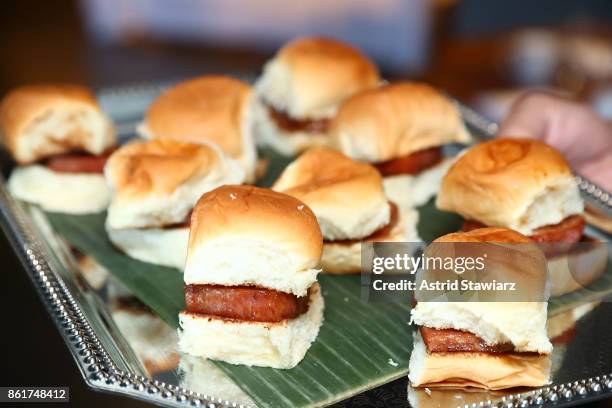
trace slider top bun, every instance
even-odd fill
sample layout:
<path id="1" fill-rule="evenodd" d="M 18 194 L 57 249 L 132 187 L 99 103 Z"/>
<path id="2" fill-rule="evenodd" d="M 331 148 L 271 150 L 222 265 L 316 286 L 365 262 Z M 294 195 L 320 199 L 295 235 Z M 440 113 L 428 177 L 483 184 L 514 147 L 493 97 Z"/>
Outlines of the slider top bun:
<path id="1" fill-rule="evenodd" d="M 453 142 L 467 142 L 471 138 L 462 120 L 460 113 L 454 103 L 435 89 L 425 84 L 405 81 L 382 86 L 378 88 L 361 92 L 352 96 L 343 103 L 331 124 L 330 132 L 333 145 L 351 158 L 368 162 L 381 162 L 405 156 L 420 150 Z"/>
<path id="2" fill-rule="evenodd" d="M 369 235 L 389 222 L 390 210 L 384 191 L 380 173 L 371 165 L 353 160 L 336 151 L 325 148 L 315 148 L 306 152 L 287 167 L 273 186 L 274 190 L 283 192 L 299 199 L 308 205 L 316 214 L 324 237 L 328 240 L 359 239 Z"/>
<path id="3" fill-rule="evenodd" d="M 107 227 L 112 228 L 127 228 L 160 227 L 183 222 L 201 195 L 205 192 L 227 183 L 241 183 L 244 177 L 243 171 L 235 161 L 226 157 L 215 144 L 195 144 L 170 140 L 155 140 L 144 142 L 135 142 L 122 147 L 112 154 L 105 167 L 105 177 L 113 192 L 112 200 L 108 210 Z"/>
<path id="4" fill-rule="evenodd" d="M 433 243 L 440 243 L 444 242 L 451 243 L 466 243 L 470 242 L 479 243 L 483 243 L 487 242 L 494 243 L 523 243 L 527 244 L 533 242 L 530 238 L 516 231 L 504 228 L 496 228 L 490 227 L 477 229 L 466 232 L 461 232 L 449 233 L 434 240 Z"/>
<path id="5" fill-rule="evenodd" d="M 346 43 L 321 37 L 305 37 L 296 39 L 284 45 L 277 53 L 274 58 L 265 65 L 263 72 L 256 85 L 258 93 L 266 103 L 294 118 L 303 119 L 317 119 L 332 117 L 340 102 L 355 92 L 377 86 L 380 80 L 377 68 L 364 54 Z"/>
<path id="6" fill-rule="evenodd" d="M 503 228 L 484 228 L 465 232 L 452 233 L 436 239 L 426 250 L 427 257 L 435 256 L 443 259 L 460 251 L 462 256 L 487 256 L 484 262 L 486 281 L 509 282 L 516 283 L 517 301 L 461 301 L 451 302 L 429 301 L 418 301 L 416 306 L 411 312 L 412 321 L 418 325 L 438 329 L 456 329 L 474 333 L 488 344 L 512 343 L 516 352 L 537 352 L 541 354 L 549 354 L 553 349 L 546 332 L 547 308 L 546 260 L 540 249 L 527 237 L 515 231 Z M 460 247 L 440 245 L 440 243 L 483 243 L 502 244 L 498 251 L 486 246 L 471 247 L 467 246 Z M 423 274 L 420 270 L 417 279 L 434 277 L 439 281 L 444 281 L 445 277 Z M 539 298 L 543 301 L 524 301 L 528 298 L 535 299 Z M 470 275 L 464 276 L 471 280 Z"/>
<path id="7" fill-rule="evenodd" d="M 92 94 L 87 88 L 75 85 L 33 85 L 18 88 L 7 94 L 0 103 L 0 132 L 4 144 L 17 162 L 21 164 L 31 163 L 49 156 L 79 150 L 95 154 L 99 154 L 116 143 L 114 130 L 111 122 L 102 112 Z"/>
<path id="8" fill-rule="evenodd" d="M 471 148 L 454 163 L 444 178 L 437 199 L 437 205 L 441 210 L 455 212 L 467 219 L 477 220 L 489 226 L 497 226 L 510 228 L 527 235 L 540 226 L 556 224 L 572 214 L 583 213 L 583 204 L 576 182 L 568 165 L 559 152 L 547 145 L 536 140 L 503 138 L 476 145 Z"/>
<path id="9" fill-rule="evenodd" d="M 152 139 L 172 139 L 193 142 L 211 141 L 220 146 L 223 151 L 231 157 L 244 162 L 244 167 L 254 170 L 256 156 L 254 144 L 248 125 L 249 106 L 252 94 L 250 86 L 242 81 L 229 77 L 217 75 L 218 76 L 204 76 L 183 82 L 167 90 L 153 102 L 146 113 L 144 123 L 140 130 L 145 137 Z"/>
<path id="10" fill-rule="evenodd" d="M 192 216 L 188 252 L 184 278 L 186 284 L 215 284 L 231 286 L 244 285 L 253 285 L 303 296 L 315 281 L 322 250 L 322 236 L 315 216 L 309 207 L 294 197 L 267 189 L 248 186 L 227 185 L 218 188 L 203 195 L 195 207 Z"/>

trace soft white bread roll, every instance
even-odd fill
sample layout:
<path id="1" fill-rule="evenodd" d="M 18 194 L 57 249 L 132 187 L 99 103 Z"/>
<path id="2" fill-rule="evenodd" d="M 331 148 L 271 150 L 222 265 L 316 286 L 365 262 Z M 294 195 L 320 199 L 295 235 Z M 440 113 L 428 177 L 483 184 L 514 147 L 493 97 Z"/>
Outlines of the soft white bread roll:
<path id="1" fill-rule="evenodd" d="M 552 345 L 548 338 L 546 329 L 547 313 L 547 301 L 516 301 L 478 302 L 474 301 L 440 302 L 419 301 L 411 311 L 412 322 L 420 326 L 438 329 L 453 329 L 467 331 L 476 335 L 490 345 L 512 343 L 515 351 L 548 354 L 552 351 Z M 548 299 L 546 277 L 538 275 L 546 274 L 544 256 L 532 241 L 518 232 L 501 228 L 484 228 L 466 232 L 449 234 L 435 240 L 426 251 L 427 255 L 436 243 L 474 243 L 517 244 L 505 247 L 514 252 L 504 256 L 508 261 L 502 264 L 503 259 L 496 259 L 491 268 L 503 271 L 503 282 L 516 282 L 517 290 L 539 292 L 542 299 Z M 539 254 L 542 262 L 532 264 L 524 259 L 516 263 L 516 257 L 530 258 Z M 451 252 L 454 247 L 448 246 L 444 252 Z M 532 266 L 537 269 L 532 270 L 524 270 Z M 439 251 L 445 250 L 443 246 L 438 246 Z M 491 263 L 492 254 L 486 260 Z M 437 251 L 436 256 L 445 257 Z M 524 296 L 532 296 L 525 292 Z M 496 272 L 492 269 L 488 273 Z"/>
<path id="2" fill-rule="evenodd" d="M 185 284 L 215 284 L 229 286 L 253 285 L 301 296 L 306 294 L 309 287 L 315 282 L 322 250 L 322 236 L 315 216 L 310 208 L 296 198 L 270 190 L 248 186 L 223 186 L 203 195 L 195 207 L 191 219 L 188 254 L 184 277 Z"/>
<path id="3" fill-rule="evenodd" d="M 415 175 L 410 175 L 406 174 L 389 176 L 383 178 L 384 189 L 388 199 L 396 204 L 402 209 L 408 209 L 420 206 L 428 202 L 438 192 L 442 179 L 452 164 L 454 159 L 450 158 L 444 158 L 441 162 Z"/>
<path id="4" fill-rule="evenodd" d="M 409 363 L 409 380 L 413 386 L 434 388 L 435 387 L 470 387 L 485 388 L 495 390 L 522 386 L 535 387 L 546 385 L 549 381 L 550 375 L 551 360 L 550 355 L 510 353 L 455 352 L 447 353 L 428 353 L 425 345 L 419 333 L 415 333 L 414 338 L 414 344 Z"/>
<path id="5" fill-rule="evenodd" d="M 178 334 L 170 326 L 150 311 L 138 308 L 124 307 L 120 305 L 111 305 L 111 315 L 118 328 L 147 371 L 151 375 L 175 369 L 179 362 L 179 356 L 177 352 Z"/>
<path id="6" fill-rule="evenodd" d="M 263 366 L 284 369 L 293 368 L 303 359 L 310 345 L 316 337 L 322 323 L 324 304 L 319 285 L 314 283 L 310 292 L 310 301 L 308 311 L 294 319 L 284 320 L 276 323 L 266 322 L 243 321 L 187 312 L 180 312 L 179 317 L 181 332 L 179 338 L 179 350 L 195 356 L 224 361 L 233 364 L 241 364 L 251 366 Z"/>
<path id="7" fill-rule="evenodd" d="M 287 115 L 292 119 L 302 121 L 330 119 L 336 112 L 340 103 L 351 95 L 362 90 L 376 87 L 381 81 L 376 67 L 366 56 L 349 45 L 335 40 L 317 37 L 306 37 L 294 40 L 284 45 L 264 67 L 262 75 L 256 82 L 255 87 L 259 100 L 254 109 L 254 127 L 258 144 L 271 147 L 285 155 L 294 155 L 308 148 L 328 145 L 329 139 L 325 127 L 318 130 L 288 130 L 279 126 L 273 117 L 270 108 Z"/>
<path id="8" fill-rule="evenodd" d="M 605 272 L 608 261 L 608 251 L 605 243 L 595 240 L 590 241 L 582 241 L 567 247 L 570 251 L 565 254 L 557 254 L 548 257 L 548 267 L 551 283 L 551 287 L 550 291 L 552 296 L 559 296 L 585 287 L 599 278 Z"/>
<path id="9" fill-rule="evenodd" d="M 353 159 L 376 163 L 398 158 L 428 148 L 455 142 L 464 143 L 470 141 L 470 136 L 463 122 L 459 111 L 454 103 L 435 89 L 425 84 L 410 82 L 398 82 L 361 92 L 347 99 L 341 106 L 332 122 L 329 130 L 332 145 Z"/>
<path id="10" fill-rule="evenodd" d="M 230 157 L 238 161 L 245 172 L 246 181 L 253 181 L 255 176 L 256 154 L 254 138 L 252 133 L 253 109 L 254 98 L 249 85 L 241 81 L 227 76 L 213 75 L 200 77 L 179 83 L 162 93 L 147 110 L 144 120 L 138 130 L 142 137 L 153 139 L 172 139 L 198 143 L 203 141 L 215 143 Z"/>
<path id="11" fill-rule="evenodd" d="M 576 182 L 568 165 L 560 153 L 551 147 L 538 141 L 526 139 L 501 138 L 474 146 L 459 158 L 450 168 L 443 180 L 436 204 L 439 209 L 458 213 L 467 219 L 472 219 L 489 226 L 499 226 L 513 229 L 527 235 L 531 234 L 537 227 L 556 224 L 571 215 L 582 213 L 584 207 Z"/>
<path id="12" fill-rule="evenodd" d="M 330 39 L 317 37 L 305 37 L 296 39 L 284 45 L 264 67 L 262 75 L 257 81 L 255 87 L 260 98 L 268 104 L 296 119 L 313 119 L 328 118 L 334 115 L 340 102 L 356 92 L 377 86 L 380 80 L 376 67 L 364 54 L 346 43 Z"/>
<path id="13" fill-rule="evenodd" d="M 182 271 L 185 265 L 189 235 L 189 227 L 174 227 L 172 228 L 139 228 L 115 229 L 111 228 L 107 229 L 109 240 L 126 254 L 131 257 L 141 261 L 180 269 Z"/>
<path id="14" fill-rule="evenodd" d="M 105 167 L 105 175 L 113 193 L 112 200 L 108 210 L 107 229 L 121 229 L 162 227 L 184 222 L 188 214 L 202 194 L 224 184 L 242 183 L 245 173 L 234 160 L 225 156 L 218 146 L 211 143 L 190 143 L 171 140 L 155 140 L 146 142 L 137 142 L 122 147 L 112 154 Z"/>
<path id="15" fill-rule="evenodd" d="M 103 113 L 89 90 L 83 87 L 74 85 L 34 85 L 17 88 L 5 96 L 0 104 L 0 131 L 3 143 L 16 161 L 20 164 L 28 164 L 50 156 L 80 150 L 96 155 L 101 153 L 116 143 L 115 133 L 111 122 Z"/>
<path id="16" fill-rule="evenodd" d="M 382 179 L 379 173 L 373 166 L 353 160 L 336 151 L 324 148 L 316 148 L 305 152 L 285 169 L 272 188 L 297 198 L 309 206 L 317 217 L 324 239 L 329 240 L 359 239 L 367 236 L 387 224 L 390 219 L 390 208 L 383 189 Z"/>
<path id="17" fill-rule="evenodd" d="M 245 407 L 256 407 L 255 402 L 233 381 L 218 367 L 212 361 L 202 358 L 189 356 L 188 354 L 181 354 L 180 359 L 179 370 L 180 386 L 189 390 L 212 397 L 218 400 L 233 403 L 240 404 Z"/>
<path id="18" fill-rule="evenodd" d="M 31 164 L 33 165 L 17 166 L 11 173 L 8 183 L 8 189 L 15 198 L 38 205 L 46 211 L 76 214 L 94 213 L 102 211 L 108 206 L 110 199 L 110 191 L 102 174 L 86 173 L 66 173 L 56 172 L 43 165 Z"/>
<path id="19" fill-rule="evenodd" d="M 362 242 L 370 241 L 381 242 L 420 242 L 417 230 L 417 225 L 419 216 L 417 211 L 413 209 L 400 211 L 397 224 L 391 229 L 387 235 L 378 237 L 374 240 L 358 241 L 354 241 L 349 243 L 335 242 L 324 242 L 321 263 L 324 273 L 335 274 L 353 274 L 361 272 L 362 258 Z"/>

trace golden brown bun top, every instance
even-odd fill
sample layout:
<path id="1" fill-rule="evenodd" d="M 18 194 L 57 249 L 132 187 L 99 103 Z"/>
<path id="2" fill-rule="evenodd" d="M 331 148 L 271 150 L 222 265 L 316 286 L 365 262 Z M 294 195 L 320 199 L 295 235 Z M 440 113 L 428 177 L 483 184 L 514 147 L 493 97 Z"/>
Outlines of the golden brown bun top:
<path id="1" fill-rule="evenodd" d="M 260 94 L 266 102 L 298 119 L 331 117 L 335 111 L 339 103 L 356 92 L 377 86 L 380 81 L 378 70 L 368 57 L 347 43 L 322 37 L 302 37 L 294 40 L 284 45 L 270 62 L 266 64 L 262 77 L 258 80 L 257 87 Z"/>
<path id="2" fill-rule="evenodd" d="M 346 100 L 341 106 L 331 125 L 331 133 L 333 145 L 352 158 L 369 162 L 380 162 L 393 159 L 413 153 L 420 150 L 453 142 L 467 142 L 470 138 L 457 108 L 454 103 L 435 89 L 426 84 L 406 81 L 394 83 L 358 93 Z"/>
<path id="3" fill-rule="evenodd" d="M 477 242 L 482 243 L 486 242 L 497 243 L 532 243 L 533 241 L 526 236 L 516 231 L 504 228 L 487 227 L 485 228 L 476 229 L 466 232 L 458 232 L 447 234 L 436 239 L 432 242 L 449 242 L 453 243 L 472 242 Z"/>
<path id="4" fill-rule="evenodd" d="M 144 142 L 135 142 L 122 147 L 112 154 L 107 163 L 105 169 L 106 176 L 117 193 L 116 200 L 129 200 L 153 193 L 162 196 L 170 194 L 178 187 L 190 181 L 199 179 L 203 176 L 218 171 L 225 171 L 219 151 L 209 145 L 189 143 L 171 140 L 156 140 Z"/>
<path id="5" fill-rule="evenodd" d="M 288 42 L 278 51 L 276 58 L 285 62 L 299 72 L 311 71 L 312 74 L 316 73 L 330 75 L 325 69 L 336 66 L 345 74 L 351 75 L 351 78 L 336 78 L 343 81 L 351 80 L 361 87 L 365 84 L 372 86 L 377 84 L 379 79 L 378 70 L 365 54 L 345 42 L 323 37 L 303 37 Z"/>
<path id="6" fill-rule="evenodd" d="M 191 80 L 185 81 L 169 89 L 154 101 L 147 111 L 145 118 L 146 131 L 152 139 L 174 139 L 194 142 L 211 141 L 219 145 L 223 151 L 232 157 L 237 158 L 243 154 L 242 137 L 244 117 L 251 94 L 251 90 L 249 85 L 239 80 L 224 76 L 203 76 Z"/>
<path id="7" fill-rule="evenodd" d="M 327 240 L 356 239 L 367 236 L 389 222 L 389 205 L 386 198 L 380 173 L 371 165 L 353 160 L 338 152 L 327 148 L 313 148 L 303 154 L 286 168 L 274 185 L 273 189 L 296 197 L 311 207 L 317 217 L 324 236 Z"/>
<path id="8" fill-rule="evenodd" d="M 538 226 L 556 224 L 569 215 L 582 211 L 581 199 L 569 166 L 560 153 L 553 148 L 539 141 L 526 139 L 501 138 L 473 146 L 453 164 L 443 179 L 437 199 L 437 206 L 442 210 L 456 212 L 467 218 L 476 220 L 490 226 L 500 226 L 514 229 L 528 235 Z"/>
<path id="9" fill-rule="evenodd" d="M 0 103 L 0 132 L 3 142 L 18 162 L 23 163 L 32 162 L 48 154 L 55 154 L 79 148 L 97 154 L 110 145 L 114 143 L 114 135 L 102 134 L 110 131 L 110 129 L 101 129 L 101 134 L 92 134 L 75 133 L 54 143 L 54 146 L 49 146 L 51 142 L 37 141 L 39 152 L 31 151 L 33 147 L 19 146 L 20 142 L 30 136 L 25 130 L 33 123 L 53 113 L 66 111 L 74 113 L 83 108 L 100 114 L 100 120 L 105 122 L 104 126 L 111 128 L 107 119 L 103 115 L 91 91 L 83 86 L 63 84 L 55 85 L 30 85 L 17 88 L 8 93 Z M 54 128 L 48 130 L 54 133 Z M 93 141 L 88 139 L 98 139 Z"/>
<path id="10" fill-rule="evenodd" d="M 369 199 L 373 196 L 386 201 L 384 193 L 381 174 L 374 167 L 366 163 L 356 161 L 351 159 L 339 152 L 328 148 L 321 147 L 308 150 L 286 168 L 274 185 L 273 189 L 293 196 L 307 203 L 321 201 L 343 207 L 347 204 L 353 204 L 357 205 L 360 200 Z M 346 197 L 346 203 L 336 200 L 341 197 Z"/>
<path id="11" fill-rule="evenodd" d="M 271 245 L 284 245 L 290 257 L 290 252 L 298 252 L 306 258 L 320 259 L 323 241 L 320 229 L 315 216 L 309 207 L 294 197 L 267 189 L 243 185 L 226 185 L 204 194 L 194 208 L 191 219 L 189 251 L 196 251 L 199 246 L 216 239 L 236 239 L 236 241 L 253 239 L 269 241 Z"/>

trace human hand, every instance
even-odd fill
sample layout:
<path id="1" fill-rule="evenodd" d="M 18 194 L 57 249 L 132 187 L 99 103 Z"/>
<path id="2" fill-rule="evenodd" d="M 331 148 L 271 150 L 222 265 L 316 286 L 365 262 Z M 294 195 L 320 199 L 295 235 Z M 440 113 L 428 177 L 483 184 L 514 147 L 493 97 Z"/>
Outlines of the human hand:
<path id="1" fill-rule="evenodd" d="M 584 176 L 607 190 L 612 192 L 612 127 L 587 105 L 555 94 L 539 91 L 531 91 L 520 97 L 514 104 L 499 129 L 497 136 L 533 138 L 540 140 L 556 148 L 564 155 L 576 173 Z"/>

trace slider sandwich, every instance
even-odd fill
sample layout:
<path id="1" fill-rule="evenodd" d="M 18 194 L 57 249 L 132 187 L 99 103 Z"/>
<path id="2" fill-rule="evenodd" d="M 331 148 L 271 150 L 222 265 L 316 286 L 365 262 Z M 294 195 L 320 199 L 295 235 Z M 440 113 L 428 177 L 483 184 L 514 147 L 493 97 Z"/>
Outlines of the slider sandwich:
<path id="1" fill-rule="evenodd" d="M 353 159 L 371 163 L 381 172 L 387 196 L 402 208 L 409 208 L 422 205 L 435 195 L 442 177 L 450 165 L 451 159 L 445 159 L 442 154 L 441 147 L 446 144 L 455 142 L 464 143 L 470 139 L 459 112 L 454 103 L 436 90 L 427 85 L 413 82 L 399 82 L 356 94 L 343 103 L 330 126 L 330 134 L 333 146 Z"/>
<path id="2" fill-rule="evenodd" d="M 569 166 L 559 152 L 545 144 L 534 140 L 502 138 L 473 146 L 453 164 L 443 179 L 436 204 L 439 209 L 460 214 L 465 218 L 462 230 L 466 231 L 486 226 L 510 228 L 530 237 L 534 241 L 541 244 L 548 258 L 551 281 L 551 294 L 555 296 L 572 291 L 591 282 L 600 276 L 606 265 L 606 248 L 584 235 L 585 222 L 583 214 L 584 206 L 574 177 Z M 574 244 L 581 242 L 576 251 L 563 254 L 558 253 L 561 246 L 554 243 Z"/>
<path id="3" fill-rule="evenodd" d="M 484 273 L 491 273 L 493 268 L 501 270 L 507 282 L 515 282 L 525 293 L 520 296 L 528 296 L 535 301 L 504 301 L 479 302 L 475 301 L 420 301 L 417 293 L 417 303 L 411 312 L 411 319 L 419 328 L 414 337 L 414 344 L 409 363 L 409 379 L 413 387 L 473 387 L 491 389 L 501 389 L 524 386 L 533 387 L 543 386 L 549 382 L 552 346 L 547 335 L 547 303 L 545 263 L 541 252 L 530 239 L 517 232 L 501 228 L 485 228 L 466 232 L 449 234 L 435 240 L 433 245 L 462 243 L 490 243 L 508 249 L 507 259 L 488 267 Z M 525 262 L 529 259 L 539 259 L 543 262 Z M 454 270 L 448 273 L 461 274 Z"/>
<path id="4" fill-rule="evenodd" d="M 229 77 L 217 75 L 200 77 L 179 83 L 165 91 L 153 102 L 146 112 L 144 120 L 138 128 L 139 135 L 148 139 L 171 139 L 196 143 L 212 142 L 218 145 L 226 155 L 236 160 L 244 170 L 247 183 L 254 181 L 257 158 L 252 129 L 254 98 L 249 85 L 239 80 Z"/>
<path id="5" fill-rule="evenodd" d="M 394 203 L 389 201 L 385 195 L 381 176 L 374 167 L 366 163 L 355 161 L 336 151 L 326 148 L 313 148 L 304 153 L 286 168 L 274 185 L 273 189 L 297 198 L 309 206 L 317 217 L 324 239 L 322 261 L 323 272 L 338 274 L 357 273 L 361 272 L 361 243 L 366 242 L 420 242 L 416 229 L 419 214 L 413 209 L 400 211 Z"/>
<path id="6" fill-rule="evenodd" d="M 255 89 L 260 101 L 255 116 L 256 135 L 258 144 L 271 147 L 286 155 L 294 155 L 310 147 L 328 145 L 328 126 L 342 101 L 353 94 L 362 90 L 376 87 L 381 81 L 376 67 L 366 56 L 346 43 L 330 39 L 315 37 L 304 37 L 292 41 L 284 45 L 277 53 L 273 59 L 264 66 L 262 75 L 255 84 Z"/>
<path id="7" fill-rule="evenodd" d="M 184 273 L 186 310 L 180 313 L 179 350 L 191 355 L 238 364 L 284 368 L 292 368 L 300 362 L 316 337 L 322 322 L 324 304 L 320 289 L 316 280 L 322 249 L 322 237 L 316 218 L 308 206 L 293 197 L 270 190 L 247 186 L 223 186 L 203 195 L 195 207 L 191 219 L 188 255 Z"/>
<path id="8" fill-rule="evenodd" d="M 105 175 L 112 190 L 112 200 L 108 210 L 106 229 L 112 243 L 131 257 L 143 261 L 182 269 L 186 258 L 189 229 L 189 216 L 195 204 L 202 194 L 224 184 L 243 182 L 244 172 L 235 161 L 226 157 L 215 144 L 195 144 L 170 140 L 157 140 L 145 142 L 137 142 L 121 147 L 109 159 L 105 169 Z"/>
<path id="9" fill-rule="evenodd" d="M 21 200 L 39 205 L 48 211 L 77 214 L 99 212 L 106 208 L 111 197 L 102 173 L 106 158 L 117 142 L 112 123 L 101 110 L 94 97 L 88 89 L 74 85 L 37 85 L 20 87 L 7 94 L 0 103 L 0 136 L 4 145 L 17 164 L 9 177 L 8 188 L 12 195 Z"/>

